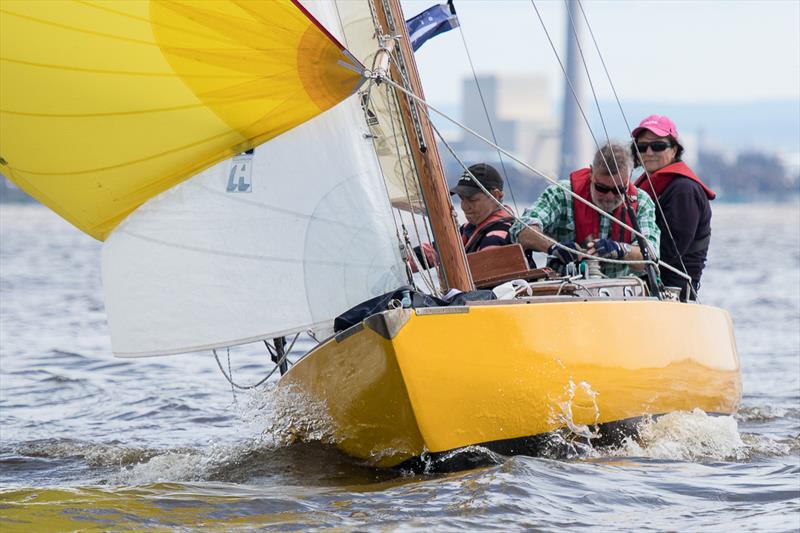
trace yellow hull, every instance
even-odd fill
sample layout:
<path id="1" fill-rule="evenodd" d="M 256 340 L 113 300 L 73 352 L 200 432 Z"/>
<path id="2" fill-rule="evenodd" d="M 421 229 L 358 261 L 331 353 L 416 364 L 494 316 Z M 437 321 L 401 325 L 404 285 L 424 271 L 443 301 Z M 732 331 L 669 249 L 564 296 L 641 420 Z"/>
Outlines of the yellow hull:
<path id="1" fill-rule="evenodd" d="M 696 408 L 715 413 L 734 413 L 741 397 L 740 369 L 729 313 L 709 306 L 642 300 L 515 304 L 386 311 L 318 346 L 286 374 L 280 383 L 325 405 L 337 445 L 347 454 L 387 468 L 426 452 L 441 452 L 466 446 L 544 434 L 569 424 L 591 425 Z"/>

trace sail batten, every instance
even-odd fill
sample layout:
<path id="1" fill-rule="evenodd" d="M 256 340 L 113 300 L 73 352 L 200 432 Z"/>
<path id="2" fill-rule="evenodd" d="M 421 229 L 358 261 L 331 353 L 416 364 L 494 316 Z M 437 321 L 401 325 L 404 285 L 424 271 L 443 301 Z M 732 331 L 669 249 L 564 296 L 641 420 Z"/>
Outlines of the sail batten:
<path id="1" fill-rule="evenodd" d="M 362 81 L 361 66 L 307 11 L 291 0 L 255 2 L 189 0 L 169 3 L 150 0 L 135 0 L 121 4 L 72 0 L 31 2 L 7 0 L 0 13 L 0 59 L 3 63 L 0 119 L 0 172 L 79 228 L 100 240 L 142 203 L 208 167 L 294 128 L 347 97 Z"/>

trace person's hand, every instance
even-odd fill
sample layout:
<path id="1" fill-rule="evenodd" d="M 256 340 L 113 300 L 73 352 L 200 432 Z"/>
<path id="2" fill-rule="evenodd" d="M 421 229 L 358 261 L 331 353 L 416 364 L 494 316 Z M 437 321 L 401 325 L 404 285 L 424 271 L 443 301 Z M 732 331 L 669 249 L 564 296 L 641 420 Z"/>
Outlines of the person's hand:
<path id="1" fill-rule="evenodd" d="M 578 255 L 568 250 L 568 249 L 582 251 L 579 245 L 574 241 L 563 241 L 557 244 L 553 243 L 548 249 L 548 255 L 555 257 L 556 259 L 565 264 L 574 262 L 578 260 Z"/>
<path id="2" fill-rule="evenodd" d="M 420 248 L 429 266 L 435 266 L 438 262 L 438 255 L 436 251 L 434 246 L 430 243 L 425 242 L 420 244 Z"/>
<path id="3" fill-rule="evenodd" d="M 600 257 L 614 259 L 623 259 L 625 255 L 625 251 L 621 243 L 608 239 L 599 239 L 590 243 L 588 253 L 591 255 L 596 255 Z"/>
<path id="4" fill-rule="evenodd" d="M 438 265 L 438 255 L 434 246 L 430 243 L 425 242 L 413 248 L 413 251 L 416 258 L 416 262 L 410 261 L 412 272 L 417 272 L 417 266 L 428 269 Z"/>

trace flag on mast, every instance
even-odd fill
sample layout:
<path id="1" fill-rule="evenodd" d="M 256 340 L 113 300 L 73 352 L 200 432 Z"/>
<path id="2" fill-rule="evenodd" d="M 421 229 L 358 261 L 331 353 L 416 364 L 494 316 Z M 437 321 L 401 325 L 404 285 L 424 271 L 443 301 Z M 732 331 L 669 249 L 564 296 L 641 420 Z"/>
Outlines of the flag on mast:
<path id="1" fill-rule="evenodd" d="M 414 51 L 418 50 L 427 40 L 437 35 L 448 31 L 460 25 L 452 1 L 451 0 L 446 4 L 438 4 L 422 12 L 406 21 L 407 29 L 410 37 L 411 45 Z"/>

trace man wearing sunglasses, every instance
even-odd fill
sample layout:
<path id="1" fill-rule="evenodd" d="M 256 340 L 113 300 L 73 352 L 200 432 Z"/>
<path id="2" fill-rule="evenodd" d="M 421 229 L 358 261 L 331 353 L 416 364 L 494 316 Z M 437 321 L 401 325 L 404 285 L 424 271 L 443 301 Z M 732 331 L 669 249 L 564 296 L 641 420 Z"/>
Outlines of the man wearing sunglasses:
<path id="1" fill-rule="evenodd" d="M 686 272 L 693 279 L 690 288 L 685 279 L 666 269 L 661 269 L 661 278 L 666 286 L 682 287 L 681 300 L 696 299 L 702 273 L 705 265 L 711 234 L 711 210 L 709 201 L 715 198 L 714 192 L 703 183 L 681 159 L 683 149 L 674 122 L 665 116 L 651 115 L 643 120 L 632 132 L 633 139 L 632 154 L 638 166 L 643 166 L 645 170 L 635 184 L 660 203 L 656 221 L 662 232 L 660 255 L 662 260 L 680 271 Z"/>
<path id="2" fill-rule="evenodd" d="M 655 207 L 648 195 L 635 187 L 629 180 L 633 166 L 630 152 L 627 146 L 612 143 L 602 147 L 595 155 L 591 166 L 571 173 L 569 180 L 547 188 L 533 206 L 525 211 L 521 217 L 525 224 L 516 221 L 510 231 L 512 241 L 521 243 L 524 248 L 548 253 L 550 257 L 548 265 L 563 272 L 566 264 L 579 261 L 580 257 L 570 250 L 582 251 L 587 254 L 610 259 L 638 261 L 642 260 L 642 254 L 631 232 L 571 195 L 568 190 L 631 227 L 625 203 L 626 198 L 632 205 L 638 226 L 654 252 L 659 249 L 660 232 L 655 221 Z M 609 277 L 618 277 L 630 274 L 631 268 L 641 271 L 643 266 L 601 262 L 602 272 Z"/>

